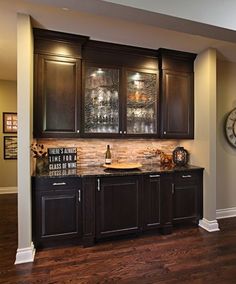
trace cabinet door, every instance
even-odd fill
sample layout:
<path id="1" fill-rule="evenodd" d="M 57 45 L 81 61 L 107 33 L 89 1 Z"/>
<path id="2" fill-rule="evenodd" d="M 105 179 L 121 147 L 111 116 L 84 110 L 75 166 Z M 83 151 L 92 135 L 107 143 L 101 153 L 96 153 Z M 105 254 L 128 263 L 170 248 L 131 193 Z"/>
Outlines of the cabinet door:
<path id="1" fill-rule="evenodd" d="M 193 95 L 193 74 L 191 73 L 177 71 L 167 70 L 163 70 L 162 81 L 161 113 L 162 114 L 161 127 L 161 137 L 166 138 L 193 138 L 194 124 L 194 118 Z"/>
<path id="2" fill-rule="evenodd" d="M 144 180 L 143 196 L 144 196 L 143 200 L 144 200 L 143 208 L 144 218 L 144 228 L 145 230 L 152 229 L 156 228 L 160 226 L 161 208 L 160 203 L 161 199 L 160 194 L 161 194 L 160 181 L 160 175 L 158 174 L 152 174 L 150 175 L 145 177 Z"/>
<path id="3" fill-rule="evenodd" d="M 198 222 L 199 219 L 202 218 L 202 172 L 184 172 L 180 173 L 175 173 L 175 185 L 173 197 L 173 222 L 177 223 L 185 221 L 191 221 Z"/>
<path id="4" fill-rule="evenodd" d="M 102 65 L 96 66 L 85 65 L 85 78 L 83 90 L 84 94 L 83 101 L 83 113 L 84 125 L 83 132 L 85 136 L 97 136 L 95 137 L 104 136 L 116 136 L 119 132 L 121 127 L 120 122 L 120 100 L 119 96 L 120 90 L 120 72 L 118 68 L 103 67 Z"/>
<path id="5" fill-rule="evenodd" d="M 65 189 L 67 190 L 58 190 L 38 191 L 36 194 L 36 199 L 35 218 L 34 222 L 36 222 L 36 245 L 40 245 L 45 244 L 48 242 L 63 240 L 67 240 L 71 238 L 79 238 L 82 234 L 81 197 L 81 190 Z"/>
<path id="6" fill-rule="evenodd" d="M 126 70 L 126 79 L 125 83 L 126 91 L 126 118 L 125 125 L 123 133 L 132 136 L 134 135 L 143 136 L 157 135 L 158 131 L 158 97 L 157 76 L 157 72 L 155 71 Z"/>
<path id="7" fill-rule="evenodd" d="M 56 56 L 38 55 L 36 62 L 36 82 L 37 82 L 35 90 L 36 94 L 34 108 L 35 113 L 34 117 L 35 133 L 34 133 L 36 137 L 72 137 L 79 133 L 80 127 L 80 119 L 78 91 L 80 87 L 80 60 L 78 59 L 58 57 Z"/>
<path id="8" fill-rule="evenodd" d="M 96 204 L 97 208 L 96 231 L 96 237 L 99 238 L 137 232 L 140 231 L 140 190 L 141 188 L 140 177 L 114 177 L 110 178 L 103 178 L 97 180 L 98 184 L 97 193 L 97 199 Z"/>

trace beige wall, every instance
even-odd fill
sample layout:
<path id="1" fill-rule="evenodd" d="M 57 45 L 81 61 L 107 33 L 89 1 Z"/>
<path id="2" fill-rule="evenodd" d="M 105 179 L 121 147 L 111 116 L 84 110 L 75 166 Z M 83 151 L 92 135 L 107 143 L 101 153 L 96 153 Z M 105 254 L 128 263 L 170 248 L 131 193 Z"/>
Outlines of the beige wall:
<path id="1" fill-rule="evenodd" d="M 236 166 L 236 148 L 231 147 L 227 141 L 224 134 L 224 125 L 227 114 L 234 108 L 236 108 L 236 63 L 234 63 L 223 61 L 218 61 L 217 84 L 217 152 L 217 209 L 225 209 L 229 208 L 236 207 L 236 176 L 235 172 Z"/>
<path id="2" fill-rule="evenodd" d="M 2 113 L 5 112 L 17 112 L 17 99 L 16 82 L 14 81 L 10 81 L 0 80 L 0 118 L 1 116 L 0 123 L 0 188 L 15 187 L 17 186 L 17 160 L 4 160 L 4 153 L 3 144 L 4 136 L 14 136 L 17 134 L 4 134 L 2 129 L 3 125 L 2 120 Z"/>

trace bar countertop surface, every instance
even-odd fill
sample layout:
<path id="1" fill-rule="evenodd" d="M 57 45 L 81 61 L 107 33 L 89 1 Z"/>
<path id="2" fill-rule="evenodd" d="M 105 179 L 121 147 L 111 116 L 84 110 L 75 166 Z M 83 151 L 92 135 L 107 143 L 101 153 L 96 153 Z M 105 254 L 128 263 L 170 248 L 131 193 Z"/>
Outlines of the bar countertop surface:
<path id="1" fill-rule="evenodd" d="M 158 164 L 144 164 L 141 168 L 125 170 L 107 169 L 102 166 L 97 166 L 79 167 L 75 169 L 55 170 L 48 171 L 50 170 L 45 169 L 39 173 L 35 173 L 32 175 L 33 177 L 48 178 L 80 177 L 96 177 L 115 176 L 119 176 L 140 175 L 151 174 L 171 173 L 181 171 L 188 171 L 203 170 L 203 167 L 200 167 L 191 165 L 187 165 L 179 167 L 175 166 L 165 167 L 161 166 Z"/>

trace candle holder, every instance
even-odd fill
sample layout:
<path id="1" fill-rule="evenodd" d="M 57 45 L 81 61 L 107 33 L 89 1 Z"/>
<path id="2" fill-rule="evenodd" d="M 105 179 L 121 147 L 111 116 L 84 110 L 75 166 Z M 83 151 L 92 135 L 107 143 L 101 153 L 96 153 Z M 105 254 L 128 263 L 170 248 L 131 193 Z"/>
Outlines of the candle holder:
<path id="1" fill-rule="evenodd" d="M 187 164 L 188 163 L 189 155 L 188 151 L 182 147 L 177 147 L 173 152 L 173 161 L 176 166 L 183 166 Z"/>

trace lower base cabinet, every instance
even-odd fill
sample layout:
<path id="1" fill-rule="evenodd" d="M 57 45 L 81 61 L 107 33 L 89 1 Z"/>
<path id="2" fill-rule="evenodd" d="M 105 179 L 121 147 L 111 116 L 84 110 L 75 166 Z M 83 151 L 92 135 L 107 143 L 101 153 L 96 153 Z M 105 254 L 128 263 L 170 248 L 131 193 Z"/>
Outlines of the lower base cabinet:
<path id="1" fill-rule="evenodd" d="M 63 183 L 60 179 L 47 179 L 47 180 L 34 183 L 32 195 L 33 197 L 33 240 L 36 247 L 43 247 L 65 242 L 79 241 L 82 237 L 82 208 L 81 204 L 82 198 L 82 193 L 78 179 L 63 179 Z"/>
<path id="2" fill-rule="evenodd" d="M 100 239 L 101 238 L 132 233 L 136 233 L 141 231 L 141 193 L 142 187 L 141 180 L 142 182 L 141 176 L 124 176 L 126 177 L 97 178 L 96 201 L 96 238 Z"/>
<path id="3" fill-rule="evenodd" d="M 143 199 L 143 229 L 144 231 L 156 229 L 161 228 L 163 233 L 170 233 L 172 230 L 172 191 L 173 181 L 172 174 L 166 173 L 160 174 L 152 174 L 144 176 Z"/>
<path id="4" fill-rule="evenodd" d="M 176 172 L 174 175 L 173 203 L 173 222 L 174 224 L 178 223 L 182 223 L 191 222 L 198 224 L 199 220 L 203 217 L 203 197 L 202 182 L 203 178 L 202 176 L 203 172 L 201 170 L 197 171 L 192 171 Z"/>
<path id="5" fill-rule="evenodd" d="M 33 177 L 32 182 L 33 186 L 32 189 L 33 229 L 33 240 L 36 247 L 45 247 L 53 245 L 61 244 L 65 242 L 74 243 L 80 243 L 84 246 L 92 246 L 96 240 L 128 234 L 138 234 L 142 232 L 158 229 L 165 234 L 171 233 L 174 225 L 178 223 L 191 222 L 197 224 L 203 215 L 203 169 L 187 170 L 180 170 L 150 174 L 81 177 L 42 178 Z"/>

